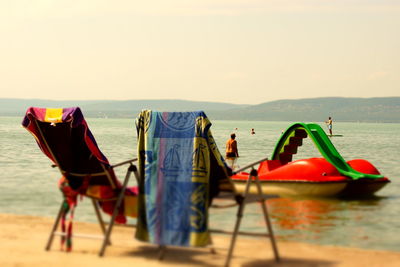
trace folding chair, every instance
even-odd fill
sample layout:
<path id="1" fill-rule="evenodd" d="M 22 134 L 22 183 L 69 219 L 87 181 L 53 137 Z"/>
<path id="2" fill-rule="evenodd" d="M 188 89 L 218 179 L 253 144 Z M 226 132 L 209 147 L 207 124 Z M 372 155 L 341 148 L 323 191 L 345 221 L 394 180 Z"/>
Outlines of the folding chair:
<path id="1" fill-rule="evenodd" d="M 58 167 L 62 175 L 60 183 L 64 196 L 61 206 L 53 226 L 45 250 L 50 250 L 54 237 L 61 236 L 62 244 L 67 241 L 67 251 L 71 250 L 72 237 L 95 238 L 103 240 L 98 256 L 103 256 L 107 245 L 111 245 L 110 236 L 115 222 L 126 223 L 125 215 L 136 216 L 137 189 L 127 187 L 132 171 L 138 179 L 137 167 L 133 164 L 137 159 L 130 160 L 114 165 L 110 165 L 107 159 L 99 149 L 95 140 L 87 125 L 80 108 L 51 109 L 31 107 L 27 111 L 22 124 L 35 138 L 42 152 L 54 163 L 52 167 Z M 78 195 L 86 196 L 92 200 L 95 212 L 103 234 L 101 236 L 72 234 L 72 218 Z M 125 178 L 122 185 L 117 179 L 113 169 L 121 166 L 127 166 Z M 112 216 L 107 228 L 101 215 L 100 209 Z M 67 230 L 64 222 L 68 211 L 70 207 L 71 220 Z M 56 232 L 61 221 L 63 232 Z"/>
<path id="2" fill-rule="evenodd" d="M 227 267 L 230 263 L 245 204 L 251 199 L 247 189 L 243 196 L 237 193 L 229 176 L 229 169 L 218 149 L 210 130 L 211 124 L 204 112 L 160 112 L 145 110 L 140 113 L 136 121 L 138 136 L 138 164 L 140 177 L 139 181 L 138 212 L 136 238 L 142 241 L 146 241 L 158 245 L 160 250 L 159 259 L 162 259 L 167 246 L 206 246 L 212 244 L 208 227 L 208 210 L 211 205 L 211 201 L 219 195 L 224 198 L 234 199 L 238 208 L 237 218 L 226 262 Z M 278 252 L 264 200 L 258 199 L 261 201 L 270 239 L 274 250 L 275 260 L 279 260 Z M 252 181 L 258 177 L 252 170 L 248 184 L 249 188 Z M 263 197 L 260 190 L 258 197 Z"/>

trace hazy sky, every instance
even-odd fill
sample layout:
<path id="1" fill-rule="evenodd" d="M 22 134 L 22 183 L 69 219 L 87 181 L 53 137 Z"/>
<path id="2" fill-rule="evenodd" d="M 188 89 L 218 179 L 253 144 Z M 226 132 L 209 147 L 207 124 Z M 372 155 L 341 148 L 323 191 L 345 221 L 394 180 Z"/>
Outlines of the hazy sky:
<path id="1" fill-rule="evenodd" d="M 400 96 L 400 0 L 158 0 L 0 0 L 0 98 L 40 98 L 60 100 L 83 99 L 178 99 L 249 104 L 256 104 L 279 99 L 292 99 L 327 96 L 366 97 Z"/>

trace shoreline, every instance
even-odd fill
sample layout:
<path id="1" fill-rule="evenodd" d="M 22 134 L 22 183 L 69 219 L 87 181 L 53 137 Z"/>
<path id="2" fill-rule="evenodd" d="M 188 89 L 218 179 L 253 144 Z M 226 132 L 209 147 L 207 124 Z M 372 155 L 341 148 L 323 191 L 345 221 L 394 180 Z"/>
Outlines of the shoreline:
<path id="1" fill-rule="evenodd" d="M 209 248 L 168 248 L 162 261 L 158 261 L 158 251 L 157 246 L 140 242 L 134 239 L 134 229 L 130 227 L 115 226 L 111 237 L 112 245 L 108 247 L 103 258 L 97 255 L 101 245 L 101 240 L 74 238 L 73 252 L 67 253 L 60 250 L 60 239 L 55 237 L 51 251 L 44 250 L 53 222 L 53 218 L 26 215 L 0 214 L 0 266 L 32 266 L 37 267 L 46 265 L 51 266 L 111 266 L 116 267 L 133 266 L 223 266 L 228 250 L 230 236 L 219 234 L 212 235 L 216 250 L 216 254 L 211 254 Z M 275 263 L 269 239 L 260 237 L 256 239 L 238 235 L 231 266 L 342 266 L 397 266 L 400 261 L 400 252 L 361 249 L 332 246 L 325 246 L 302 243 L 290 242 L 277 240 L 278 247 L 282 262 Z M 74 233 L 100 234 L 100 228 L 98 224 L 74 221 L 73 228 Z"/>

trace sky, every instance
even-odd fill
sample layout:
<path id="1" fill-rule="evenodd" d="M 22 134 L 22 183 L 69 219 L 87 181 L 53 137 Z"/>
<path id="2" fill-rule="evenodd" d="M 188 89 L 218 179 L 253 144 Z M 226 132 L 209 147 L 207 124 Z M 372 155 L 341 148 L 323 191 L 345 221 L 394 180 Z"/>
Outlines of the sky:
<path id="1" fill-rule="evenodd" d="M 141 1 L 131 0 L 5 0 L 0 2 L 0 98 L 39 98 L 55 100 L 90 100 L 175 99 L 243 104 L 256 104 L 283 99 L 294 99 L 337 96 L 342 97 L 377 97 L 400 96 L 400 0 L 153 0 Z"/>

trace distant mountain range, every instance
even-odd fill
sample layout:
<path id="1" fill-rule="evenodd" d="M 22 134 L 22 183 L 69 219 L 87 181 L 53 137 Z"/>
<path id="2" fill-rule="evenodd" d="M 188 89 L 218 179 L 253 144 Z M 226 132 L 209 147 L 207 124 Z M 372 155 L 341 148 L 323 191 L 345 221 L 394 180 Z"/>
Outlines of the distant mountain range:
<path id="1" fill-rule="evenodd" d="M 325 121 L 329 115 L 336 121 L 384 122 L 400 123 L 400 97 L 364 98 L 353 98 L 328 97 L 324 98 L 315 98 L 291 100 L 281 100 L 263 103 L 256 105 L 243 105 L 213 102 L 205 102 L 178 100 L 130 100 L 122 101 L 110 100 L 103 101 L 99 100 L 87 101 L 75 100 L 77 101 L 58 101 L 39 99 L 0 99 L 0 116 L 23 116 L 27 108 L 31 106 L 44 107 L 66 107 L 79 106 L 87 117 L 111 117 L 129 118 L 136 117 L 139 112 L 144 109 L 149 109 L 161 111 L 185 111 L 204 110 L 211 119 L 226 120 L 271 121 L 301 121 L 305 122 L 316 121 Z"/>

